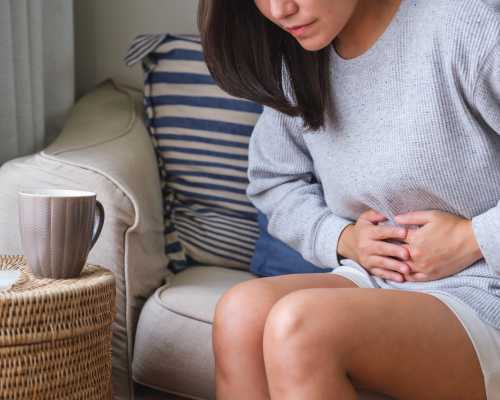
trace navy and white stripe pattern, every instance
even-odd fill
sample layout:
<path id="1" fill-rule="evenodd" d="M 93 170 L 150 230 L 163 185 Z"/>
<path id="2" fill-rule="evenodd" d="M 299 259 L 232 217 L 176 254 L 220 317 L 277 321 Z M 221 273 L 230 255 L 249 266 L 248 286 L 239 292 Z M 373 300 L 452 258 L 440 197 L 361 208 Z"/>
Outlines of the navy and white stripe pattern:
<path id="1" fill-rule="evenodd" d="M 256 209 L 246 196 L 249 139 L 255 124 L 262 111 L 262 107 L 256 103 L 232 97 L 217 86 L 211 76 L 204 61 L 199 37 L 191 35 L 152 34 L 138 36 L 132 43 L 125 61 L 129 66 L 141 61 L 145 76 L 144 85 L 146 120 L 157 154 L 162 182 L 165 221 L 166 251 L 170 260 L 169 268 L 175 272 L 194 265 L 213 265 L 248 270 L 259 234 Z"/>

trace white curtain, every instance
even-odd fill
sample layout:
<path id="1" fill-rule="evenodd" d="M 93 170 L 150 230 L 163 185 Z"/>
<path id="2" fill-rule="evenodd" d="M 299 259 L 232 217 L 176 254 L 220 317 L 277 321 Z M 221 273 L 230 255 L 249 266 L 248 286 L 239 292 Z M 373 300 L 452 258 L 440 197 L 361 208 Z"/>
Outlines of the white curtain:
<path id="1" fill-rule="evenodd" d="M 51 142 L 59 132 L 66 116 L 74 101 L 75 92 L 74 64 L 73 0 L 0 0 L 0 165 L 10 159 L 38 152 Z"/>

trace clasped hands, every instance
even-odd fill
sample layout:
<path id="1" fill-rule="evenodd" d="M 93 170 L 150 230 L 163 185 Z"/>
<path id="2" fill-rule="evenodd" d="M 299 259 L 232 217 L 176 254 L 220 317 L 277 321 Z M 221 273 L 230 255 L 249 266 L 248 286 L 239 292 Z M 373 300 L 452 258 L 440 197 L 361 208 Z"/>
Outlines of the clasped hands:
<path id="1" fill-rule="evenodd" d="M 378 225 L 387 218 L 371 208 L 360 215 L 356 223 L 350 226 L 350 246 L 351 254 L 355 255 L 358 263 L 362 265 L 372 274 L 387 279 L 401 282 L 406 281 L 415 282 L 437 280 L 458 273 L 483 257 L 472 229 L 471 220 L 463 218 L 447 212 L 436 210 L 410 212 L 396 216 L 395 220 L 400 226 Z M 403 225 L 413 225 L 419 228 L 410 228 Z"/>

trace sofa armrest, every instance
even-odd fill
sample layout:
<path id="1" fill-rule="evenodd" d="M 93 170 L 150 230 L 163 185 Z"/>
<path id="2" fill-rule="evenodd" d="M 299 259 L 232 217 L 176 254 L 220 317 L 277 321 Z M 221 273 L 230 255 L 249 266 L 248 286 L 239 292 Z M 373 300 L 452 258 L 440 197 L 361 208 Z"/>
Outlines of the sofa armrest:
<path id="1" fill-rule="evenodd" d="M 97 193 L 97 198 L 105 207 L 105 222 L 99 239 L 89 254 L 88 262 L 100 265 L 112 271 L 115 276 L 117 287 L 116 299 L 117 313 L 113 328 L 113 390 L 115 399 L 133 399 L 133 383 L 131 377 L 131 367 L 135 329 L 140 310 L 150 294 L 163 283 L 165 277 L 171 273 L 166 267 L 168 262 L 164 249 L 164 227 L 161 188 L 155 151 L 143 121 L 142 93 L 109 80 L 100 84 L 95 90 L 81 98 L 73 108 L 60 135 L 47 147 L 39 153 L 11 160 L 3 164 L 0 170 L 0 251 L 4 254 L 22 254 L 18 226 L 17 191 L 40 188 L 56 188 L 89 190 Z"/>

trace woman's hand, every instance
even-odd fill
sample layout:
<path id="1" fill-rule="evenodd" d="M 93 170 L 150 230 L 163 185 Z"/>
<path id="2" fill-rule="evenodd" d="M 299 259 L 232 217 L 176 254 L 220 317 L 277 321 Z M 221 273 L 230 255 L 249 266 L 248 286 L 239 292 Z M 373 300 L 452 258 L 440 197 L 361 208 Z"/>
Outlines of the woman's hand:
<path id="1" fill-rule="evenodd" d="M 411 267 L 411 272 L 405 275 L 406 280 L 414 282 L 435 280 L 458 273 L 483 257 L 474 235 L 470 220 L 443 211 L 431 210 L 429 211 L 417 211 L 399 215 L 394 218 L 398 224 L 407 224 L 422 225 L 416 229 L 409 229 L 403 245 L 409 251 L 411 259 L 405 262 Z"/>
<path id="2" fill-rule="evenodd" d="M 401 282 L 404 281 L 404 274 L 408 274 L 410 270 L 409 266 L 402 261 L 409 259 L 410 255 L 408 249 L 402 245 L 385 242 L 384 239 L 393 239 L 401 241 L 405 239 L 407 232 L 406 227 L 384 226 L 378 226 L 377 223 L 387 219 L 381 214 L 371 209 L 360 215 L 355 224 L 350 225 L 344 229 L 339 239 L 338 249 L 338 253 L 343 256 L 352 259 L 369 271 L 371 274 L 376 275 L 382 278 Z"/>

